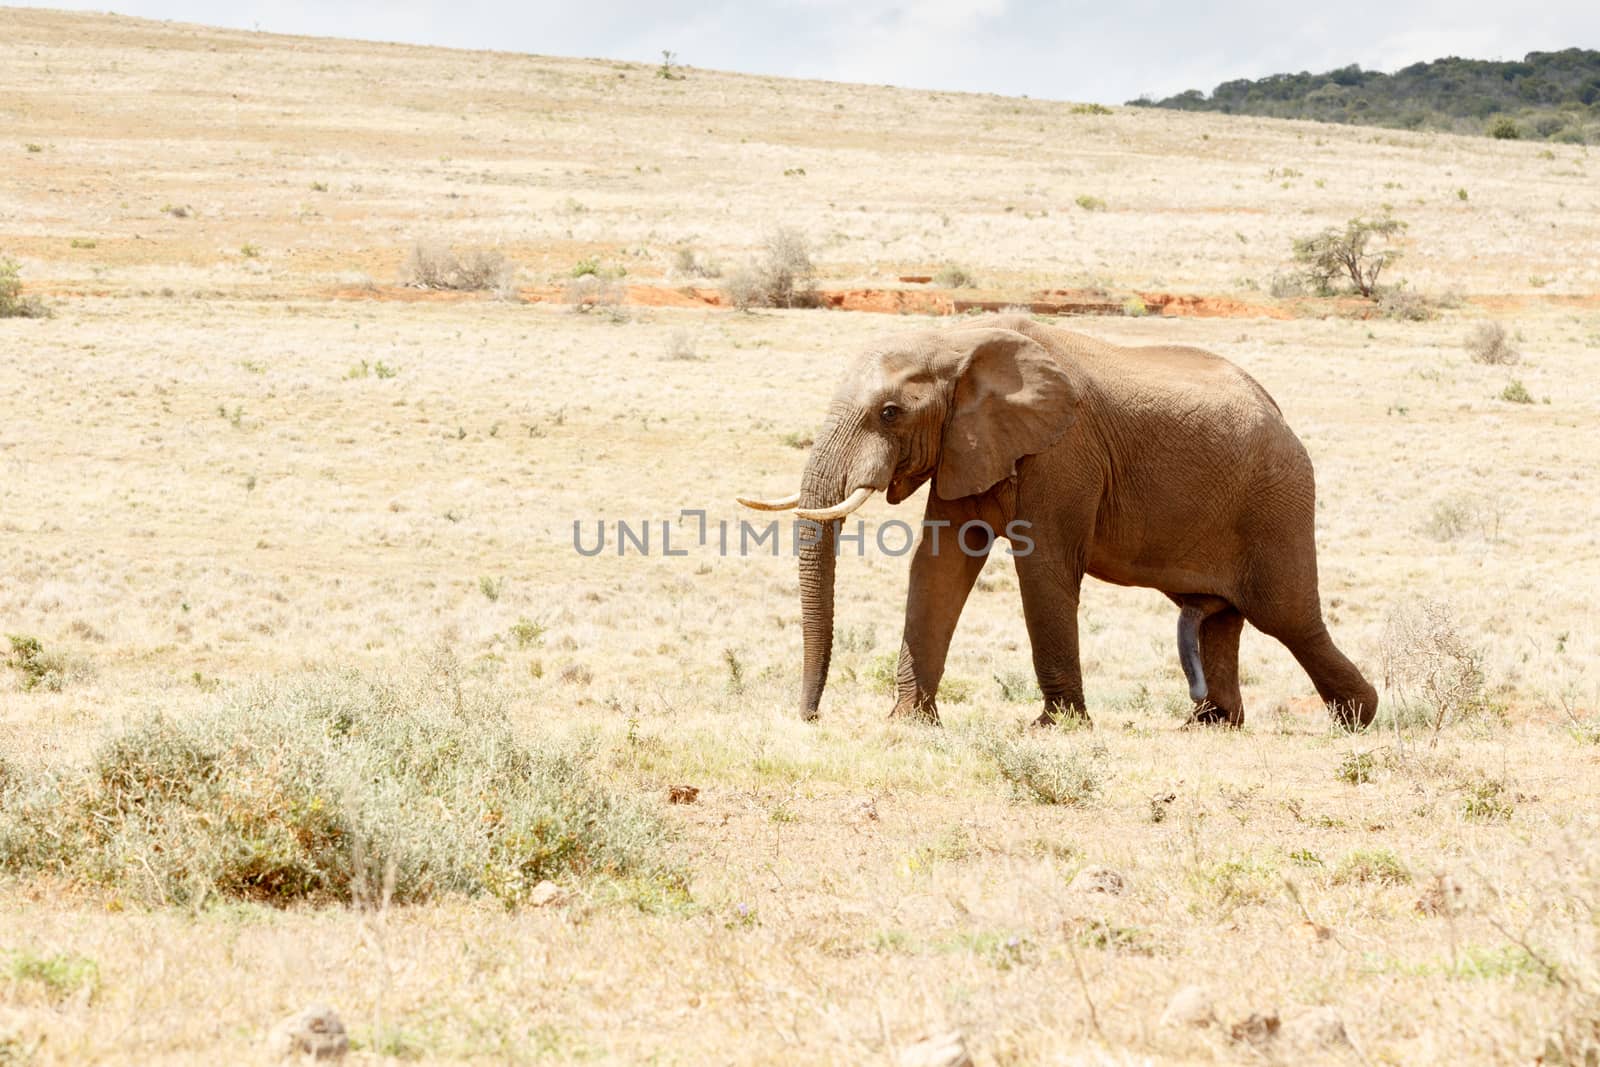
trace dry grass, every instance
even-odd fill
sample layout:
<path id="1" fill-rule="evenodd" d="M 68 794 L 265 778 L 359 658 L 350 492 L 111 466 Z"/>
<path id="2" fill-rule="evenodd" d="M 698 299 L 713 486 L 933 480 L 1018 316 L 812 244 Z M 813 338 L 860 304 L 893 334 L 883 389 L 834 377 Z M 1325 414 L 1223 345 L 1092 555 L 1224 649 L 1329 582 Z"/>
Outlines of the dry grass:
<path id="1" fill-rule="evenodd" d="M 51 145 L 8 162 L 0 240 L 56 317 L 0 325 L 28 358 L 0 360 L 0 620 L 65 670 L 0 670 L 0 811 L 77 814 L 112 743 L 142 738 L 151 714 L 227 766 L 195 803 L 123 808 L 71 861 L 11 859 L 0 872 L 0 1055 L 39 1062 L 266 1063 L 261 1039 L 274 1020 L 317 999 L 335 1005 L 365 1061 L 884 1062 L 921 1035 L 962 1030 L 979 1063 L 1303 1059 L 1230 1038 L 1249 1015 L 1332 1007 L 1367 1063 L 1580 1062 L 1596 1045 L 1600 671 L 1590 461 L 1600 450 L 1600 396 L 1572 385 L 1592 378 L 1600 211 L 1577 149 L 1170 113 L 1074 113 L 1068 105 L 715 75 L 659 80 L 648 66 L 313 41 L 34 11 L 0 11 L 0 84 L 17 140 Z M 682 558 L 575 554 L 572 519 L 736 519 L 735 493 L 790 491 L 846 358 L 873 337 L 930 320 L 782 309 L 751 315 L 638 307 L 625 319 L 349 280 L 394 277 L 419 232 L 459 249 L 498 246 L 532 278 L 565 279 L 579 260 L 626 266 L 629 280 L 664 278 L 685 246 L 703 262 L 742 263 L 769 219 L 803 228 L 823 285 L 867 284 L 957 261 L 1010 301 L 1029 288 L 1085 283 L 1220 292 L 1284 263 L 1293 235 L 1352 216 L 1382 181 L 1395 181 L 1410 254 L 1391 270 L 1425 293 L 1460 283 L 1476 303 L 1432 320 L 1108 318 L 1075 324 L 1114 341 L 1199 344 L 1234 359 L 1273 392 L 1317 463 L 1322 596 L 1339 642 L 1379 681 L 1397 610 L 1438 600 L 1476 676 L 1486 715 L 1416 670 L 1385 692 L 1381 730 L 1354 738 L 1334 730 L 1292 658 L 1253 630 L 1243 638 L 1244 731 L 1186 730 L 1170 603 L 1154 593 L 1088 583 L 1080 623 L 1094 732 L 1026 734 L 1032 671 L 1013 570 L 999 556 L 984 569 L 950 654 L 941 731 L 888 723 L 882 680 L 898 645 L 906 562 L 876 555 L 841 561 L 835 669 L 819 725 L 794 720 L 799 643 L 792 558 L 722 558 L 677 526 Z M 275 814 L 258 839 L 300 857 L 304 782 L 385 807 L 404 832 L 392 886 L 284 905 L 216 888 L 161 906 L 133 830 L 226 854 L 213 813 Z M 635 842 L 643 867 L 551 866 L 568 899 L 542 909 L 484 890 L 482 794 L 544 798 L 536 775 L 494 784 L 492 770 L 528 751 L 582 759 L 577 798 L 612 797 L 595 841 Z M 365 692 L 400 691 L 392 738 L 354 749 L 271 695 L 316 691 L 331 675 Z M 1471 361 L 1461 337 L 1484 313 L 1516 319 L 1530 406 L 1503 402 L 1504 372 Z M 1189 1033 L 1155 1025 L 1171 992 L 1191 981 L 1211 988 L 1223 1026 Z M 412 729 L 461 740 L 425 788 L 404 770 Z M 442 644 L 453 649 L 468 722 L 418 663 Z M 1089 864 L 1121 872 L 1122 895 L 1068 889 Z M 356 849 L 329 848 L 317 870 L 355 870 Z M 1084 190 L 1117 190 L 1100 211 L 1072 207 Z M 281 763 L 250 739 L 282 729 Z M 875 500 L 868 521 L 914 516 Z M 405 75 L 399 98 L 363 88 Z"/>

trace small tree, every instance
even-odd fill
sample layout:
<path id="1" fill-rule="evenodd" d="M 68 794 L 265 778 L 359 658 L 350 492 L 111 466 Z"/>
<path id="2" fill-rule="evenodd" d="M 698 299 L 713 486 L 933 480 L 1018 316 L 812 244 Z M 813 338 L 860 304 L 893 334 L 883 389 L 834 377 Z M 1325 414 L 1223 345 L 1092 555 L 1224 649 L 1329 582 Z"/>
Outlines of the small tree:
<path id="1" fill-rule="evenodd" d="M 1362 297 L 1373 298 L 1381 272 L 1403 254 L 1394 244 L 1407 225 L 1386 213 L 1377 219 L 1353 218 L 1342 229 L 1332 226 L 1313 236 L 1295 239 L 1293 247 L 1295 260 L 1302 265 L 1307 280 L 1318 292 L 1326 294 L 1333 290 L 1333 282 L 1341 276 L 1347 276 Z"/>

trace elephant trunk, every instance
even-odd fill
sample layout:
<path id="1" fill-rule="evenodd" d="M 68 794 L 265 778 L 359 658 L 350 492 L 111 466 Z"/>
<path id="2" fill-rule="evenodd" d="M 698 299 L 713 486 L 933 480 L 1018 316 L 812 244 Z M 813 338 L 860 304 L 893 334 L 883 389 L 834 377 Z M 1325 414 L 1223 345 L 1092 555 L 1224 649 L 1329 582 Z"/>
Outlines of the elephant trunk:
<path id="1" fill-rule="evenodd" d="M 804 652 L 800 714 L 804 720 L 815 720 L 829 671 L 833 638 L 837 523 L 802 523 L 796 532 L 801 541 L 798 562 Z M 830 418 L 809 458 L 802 479 L 799 509 L 831 508 L 856 487 L 848 484 L 850 450 L 837 420 Z"/>

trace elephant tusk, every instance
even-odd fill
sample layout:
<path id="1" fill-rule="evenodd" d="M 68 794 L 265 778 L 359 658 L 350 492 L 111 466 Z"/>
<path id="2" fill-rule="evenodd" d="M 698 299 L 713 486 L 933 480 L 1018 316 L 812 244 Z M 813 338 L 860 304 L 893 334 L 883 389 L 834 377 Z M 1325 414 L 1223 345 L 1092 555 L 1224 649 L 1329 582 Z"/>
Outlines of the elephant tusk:
<path id="1" fill-rule="evenodd" d="M 845 517 L 861 506 L 875 492 L 872 488 L 863 486 L 856 489 L 843 501 L 833 507 L 813 509 L 797 509 L 795 513 L 797 517 L 819 523 L 830 522 Z"/>
<path id="2" fill-rule="evenodd" d="M 737 501 L 744 506 L 755 510 L 770 511 L 790 510 L 797 507 L 801 495 L 797 492 L 789 496 L 771 500 L 764 500 L 742 497 L 736 497 Z"/>

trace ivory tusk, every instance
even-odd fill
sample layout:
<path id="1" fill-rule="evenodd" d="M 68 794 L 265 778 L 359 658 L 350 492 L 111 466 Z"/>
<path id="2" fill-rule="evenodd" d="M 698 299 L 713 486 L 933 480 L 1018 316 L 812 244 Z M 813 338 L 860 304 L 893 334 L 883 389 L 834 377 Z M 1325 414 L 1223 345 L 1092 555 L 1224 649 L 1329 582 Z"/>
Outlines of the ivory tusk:
<path id="1" fill-rule="evenodd" d="M 815 522 L 824 523 L 845 517 L 861 506 L 875 491 L 871 488 L 863 486 L 856 489 L 843 501 L 833 507 L 814 509 L 797 509 L 795 513 L 797 517 Z"/>
<path id="2" fill-rule="evenodd" d="M 741 497 L 736 498 L 739 503 L 754 510 L 775 511 L 790 510 L 797 506 L 801 495 L 797 492 L 789 496 L 772 500 L 763 500 Z"/>

